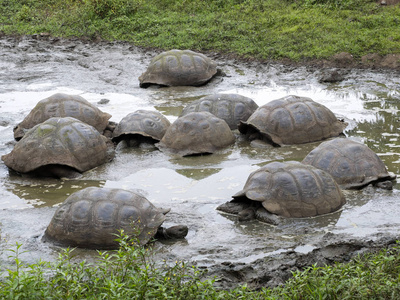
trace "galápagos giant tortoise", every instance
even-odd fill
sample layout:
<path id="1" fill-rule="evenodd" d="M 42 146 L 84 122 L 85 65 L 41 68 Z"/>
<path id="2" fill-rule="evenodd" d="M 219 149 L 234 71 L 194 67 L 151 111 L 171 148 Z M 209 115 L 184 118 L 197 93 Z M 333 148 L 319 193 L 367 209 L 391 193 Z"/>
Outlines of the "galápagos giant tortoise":
<path id="1" fill-rule="evenodd" d="M 250 98 L 237 94 L 231 94 L 219 93 L 203 97 L 187 105 L 182 111 L 181 116 L 183 116 L 191 112 L 205 111 L 209 112 L 218 117 L 226 121 L 229 126 L 231 130 L 237 129 L 240 121 L 246 121 L 254 112 L 259 106 Z"/>
<path id="2" fill-rule="evenodd" d="M 341 134 L 348 124 L 337 119 L 331 110 L 309 98 L 290 95 L 270 102 L 258 108 L 249 118 L 246 122 L 241 122 L 239 126 L 239 131 L 253 138 L 264 140 L 269 142 L 276 146 L 305 143 L 323 140 L 331 137 L 335 137 Z"/>
<path id="3" fill-rule="evenodd" d="M 20 173 L 32 173 L 35 175 L 62 178 L 64 177 L 71 178 L 79 176 L 81 173 L 96 167 L 112 159 L 113 155 L 113 147 L 108 142 L 107 138 L 102 135 L 93 127 L 72 117 L 64 118 L 51 118 L 39 124 L 27 131 L 23 138 L 18 142 L 10 153 L 1 157 L 5 164 L 11 169 Z"/>
<path id="4" fill-rule="evenodd" d="M 309 165 L 306 165 L 296 161 L 288 161 L 286 162 L 273 162 L 266 165 L 251 173 L 246 182 L 243 189 L 233 196 L 234 199 L 219 206 L 217 210 L 232 214 L 238 214 L 238 221 L 244 221 L 251 220 L 255 218 L 260 221 L 273 224 L 279 224 L 283 217 L 288 218 L 301 218 L 312 217 L 333 212 L 339 210 L 345 203 L 345 198 L 340 188 L 331 175 L 324 171 Z"/>
<path id="5" fill-rule="evenodd" d="M 140 87 L 146 88 L 151 85 L 170 86 L 198 86 L 203 85 L 209 81 L 213 76 L 217 74 L 217 66 L 215 62 L 203 54 L 194 52 L 190 50 L 174 50 L 164 52 L 154 57 L 151 61 L 146 71 L 139 77 Z"/>
<path id="6" fill-rule="evenodd" d="M 155 236 L 174 239 L 183 238 L 188 234 L 188 227 L 183 225 L 178 225 L 168 228 L 160 227 L 165 219 L 165 214 L 170 210 L 164 210 L 157 208 L 141 194 L 129 190 L 110 188 L 88 187 L 72 194 L 59 206 L 48 226 L 43 237 L 44 241 L 49 241 L 61 246 L 86 248 L 93 249 L 116 249 L 119 245 L 116 240 L 119 230 L 123 230 L 128 237 L 137 238 L 138 242 L 143 245 L 147 243 Z"/>
<path id="7" fill-rule="evenodd" d="M 396 177 L 388 172 L 385 165 L 378 155 L 367 146 L 347 138 L 336 138 L 322 143 L 307 155 L 302 162 L 323 170 L 331 174 L 338 184 L 345 189 L 360 189 L 372 183 L 377 186 L 386 189 L 392 189 L 392 182 Z"/>
<path id="8" fill-rule="evenodd" d="M 57 93 L 38 102 L 28 115 L 24 118 L 25 119 L 14 128 L 14 137 L 17 141 L 21 139 L 27 130 L 43 122 L 52 117 L 72 117 L 77 119 L 92 126 L 102 134 L 109 124 L 109 120 L 111 115 L 102 111 L 79 95 L 70 95 L 62 93 Z"/>
<path id="9" fill-rule="evenodd" d="M 208 154 L 214 153 L 215 151 L 220 150 L 234 143 L 236 138 L 225 121 L 208 112 L 192 112 L 175 120 L 167 130 L 164 136 L 156 146 L 162 151 L 171 154 L 181 156 Z"/>
<path id="10" fill-rule="evenodd" d="M 153 144 L 160 141 L 171 124 L 169 120 L 162 114 L 160 112 L 148 110 L 138 110 L 129 114 L 120 121 L 114 130 L 112 139 L 114 143 L 118 143 L 122 141 L 126 142 L 128 146 L 137 146 L 141 143 L 149 143 Z"/>

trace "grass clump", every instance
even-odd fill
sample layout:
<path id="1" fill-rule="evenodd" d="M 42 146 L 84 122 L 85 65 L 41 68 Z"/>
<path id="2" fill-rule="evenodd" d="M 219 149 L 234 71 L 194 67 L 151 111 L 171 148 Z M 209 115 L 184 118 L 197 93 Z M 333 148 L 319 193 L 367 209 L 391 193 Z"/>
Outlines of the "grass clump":
<path id="1" fill-rule="evenodd" d="M 46 32 L 54 36 L 69 37 L 73 36 L 128 41 L 140 46 L 167 49 L 189 49 L 203 51 L 217 51 L 247 57 L 261 59 L 290 59 L 295 60 L 328 58 L 339 52 L 350 52 L 356 59 L 370 53 L 387 54 L 400 52 L 400 6 L 380 6 L 372 0 L 244 0 L 167 0 L 163 1 L 147 0 L 3 0 L 0 6 L 0 31 L 9 34 L 34 34 Z"/>
<path id="2" fill-rule="evenodd" d="M 57 260 L 53 262 L 41 261 L 35 264 L 25 265 L 21 259 L 21 245 L 17 243 L 15 249 L 10 250 L 15 264 L 13 269 L 4 270 L 0 282 L 0 299 L 7 299 L 185 299 L 295 299 L 398 299 L 400 295 L 400 246 L 396 245 L 389 250 L 385 249 L 379 252 L 358 257 L 349 263 L 323 267 L 312 266 L 302 271 L 293 272 L 293 276 L 285 285 L 272 289 L 250 290 L 245 285 L 229 291 L 219 290 L 214 287 L 215 279 L 204 279 L 204 273 L 197 268 L 184 262 L 176 262 L 170 266 L 166 263 L 156 266 L 152 258 L 152 249 L 140 246 L 135 240 L 131 240 L 122 232 L 118 238 L 120 249 L 113 251 L 98 251 L 97 262 L 75 261 L 72 250 L 68 248 L 61 251 Z"/>

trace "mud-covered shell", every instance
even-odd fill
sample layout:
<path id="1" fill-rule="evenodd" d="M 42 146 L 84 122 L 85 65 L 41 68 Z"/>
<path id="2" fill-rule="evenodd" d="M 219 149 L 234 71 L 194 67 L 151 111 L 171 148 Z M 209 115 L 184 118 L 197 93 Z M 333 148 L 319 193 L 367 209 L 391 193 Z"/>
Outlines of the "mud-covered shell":
<path id="1" fill-rule="evenodd" d="M 107 152 L 108 148 L 105 137 L 98 132 L 95 128 L 72 117 L 64 118 L 51 118 L 27 131 L 23 138 L 18 142 L 10 153 L 2 156 L 2 159 L 9 168 L 21 173 L 27 173 L 46 165 L 64 165 L 74 168 L 80 172 L 86 171 L 104 163 L 110 158 Z"/>
<path id="2" fill-rule="evenodd" d="M 122 119 L 114 130 L 112 139 L 117 142 L 123 139 L 125 135 L 140 135 L 154 139 L 156 141 L 160 141 L 164 135 L 169 126 L 171 125 L 169 120 L 165 116 L 160 113 L 156 111 L 144 110 L 138 110 L 134 112 L 129 114 Z"/>
<path id="3" fill-rule="evenodd" d="M 17 141 L 23 136 L 27 129 L 29 129 L 43 122 L 52 117 L 73 117 L 92 126 L 102 134 L 106 127 L 111 116 L 110 114 L 103 112 L 94 105 L 90 103 L 79 95 L 70 95 L 61 93 L 57 93 L 38 102 L 37 104 L 25 118 L 22 122 L 17 125 L 14 129 L 14 137 Z"/>
<path id="4" fill-rule="evenodd" d="M 343 188 L 347 189 L 356 188 L 360 188 L 373 182 L 387 180 L 392 180 L 396 176 L 389 174 L 384 163 L 375 152 L 371 150 L 368 146 L 346 138 L 338 138 L 329 141 L 323 142 L 306 156 L 302 162 L 323 170 L 331 174 L 338 184 Z"/>
<path id="5" fill-rule="evenodd" d="M 147 87 L 152 84 L 167 86 L 199 86 L 204 84 L 210 80 L 217 72 L 217 66 L 215 62 L 203 54 L 194 52 L 190 50 L 174 50 L 163 52 L 152 59 L 146 71 L 139 77 L 140 87 Z"/>
<path id="6" fill-rule="evenodd" d="M 262 206 L 269 212 L 280 216 L 293 218 L 312 217 L 333 212 L 341 208 L 345 203 L 345 198 L 340 188 L 331 175 L 324 171 L 309 165 L 305 165 L 295 161 L 289 161 L 287 162 L 273 162 L 266 165 L 251 173 L 246 182 L 243 190 L 234 195 L 233 198 L 238 198 L 245 197 L 250 200 L 261 202 Z"/>
<path id="7" fill-rule="evenodd" d="M 340 135 L 348 124 L 337 119 L 331 110 L 321 104 L 316 102 L 309 98 L 290 95 L 270 102 L 258 108 L 250 117 L 246 122 L 242 122 L 239 126 L 239 131 L 245 134 L 252 130 L 258 131 L 265 137 L 273 143 L 278 145 L 289 144 L 299 144 L 317 141 Z"/>
<path id="8" fill-rule="evenodd" d="M 119 230 L 123 229 L 125 234 L 129 236 L 136 236 L 139 240 L 141 244 L 146 244 L 156 233 L 158 229 L 165 219 L 164 214 L 143 196 L 136 192 L 120 189 L 89 187 L 72 194 L 62 203 L 55 213 L 45 232 L 44 239 L 63 246 L 104 249 L 110 249 L 118 247 L 118 243 L 115 240 Z"/>
<path id="9" fill-rule="evenodd" d="M 164 136 L 156 146 L 161 150 L 172 154 L 176 154 L 182 156 L 211 153 L 224 148 L 234 143 L 235 141 L 235 137 L 225 121 L 208 112 L 193 112 L 177 119 L 167 130 Z"/>
<path id="10" fill-rule="evenodd" d="M 231 130 L 237 129 L 240 121 L 246 121 L 254 112 L 259 106 L 250 98 L 237 94 L 228 94 L 220 93 L 202 97 L 202 98 L 191 103 L 184 108 L 182 112 L 181 117 L 191 112 L 205 111 L 209 112 L 218 117 L 226 121 L 229 126 Z"/>

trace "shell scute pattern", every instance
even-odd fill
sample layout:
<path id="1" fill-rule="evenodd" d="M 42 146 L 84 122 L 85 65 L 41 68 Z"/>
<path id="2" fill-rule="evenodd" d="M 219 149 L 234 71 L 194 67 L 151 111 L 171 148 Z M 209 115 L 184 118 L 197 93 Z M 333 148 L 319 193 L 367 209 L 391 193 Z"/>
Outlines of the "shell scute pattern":
<path id="1" fill-rule="evenodd" d="M 198 86 L 207 83 L 217 72 L 216 63 L 206 56 L 200 53 L 197 53 L 190 50 L 173 50 L 163 52 L 152 59 L 146 71 L 139 77 L 140 87 L 147 87 L 152 84 L 167 86 Z"/>
<path id="2" fill-rule="evenodd" d="M 280 216 L 297 218 L 302 217 L 310 217 L 328 213 L 339 209 L 346 202 L 340 189 L 332 177 L 324 171 L 296 162 L 291 161 L 282 163 L 278 162 L 270 163 L 251 173 L 242 191 L 234 195 L 233 198 L 238 198 L 245 197 L 252 201 L 257 201 L 261 202 L 263 207 L 269 212 Z"/>
<path id="3" fill-rule="evenodd" d="M 76 95 L 70 95 L 61 93 L 57 93 L 38 102 L 28 115 L 24 118 L 25 119 L 14 128 L 14 138 L 17 140 L 21 139 L 27 130 L 53 117 L 73 117 L 96 128 L 102 134 L 109 122 L 111 115 L 102 111 L 92 104 L 80 96 Z"/>
<path id="4" fill-rule="evenodd" d="M 160 113 L 156 111 L 144 110 L 138 110 L 134 112 L 129 114 L 122 119 L 115 129 L 113 133 L 113 141 L 117 142 L 121 140 L 125 137 L 129 135 L 140 135 L 145 137 L 149 137 L 156 141 L 160 141 L 171 124 L 169 120 L 165 116 Z"/>
<path id="5" fill-rule="evenodd" d="M 237 129 L 238 125 L 241 121 L 246 121 L 251 115 L 259 106 L 250 98 L 241 95 L 235 94 L 222 94 L 215 94 L 203 97 L 191 103 L 184 108 L 182 112 L 181 117 L 191 112 L 195 112 L 204 111 L 212 113 L 213 115 L 226 121 L 229 126 L 231 130 Z"/>
<path id="6" fill-rule="evenodd" d="M 143 196 L 135 192 L 126 190 L 90 187 L 74 193 L 69 196 L 56 211 L 45 233 L 45 239 L 64 246 L 75 246 L 89 248 L 113 249 L 119 245 L 115 240 L 119 229 L 123 229 L 127 235 L 133 235 L 137 236 L 141 244 L 146 244 L 155 234 L 159 226 L 164 222 L 165 218 L 164 214 Z"/>
<path id="7" fill-rule="evenodd" d="M 208 112 L 193 112 L 177 119 L 167 130 L 164 136 L 156 146 L 163 151 L 183 156 L 207 153 L 212 153 L 220 149 L 227 147 L 235 142 L 235 138 L 228 125 L 224 120 L 216 117 Z"/>
<path id="8" fill-rule="evenodd" d="M 8 167 L 18 172 L 27 173 L 46 165 L 63 165 L 68 166 L 82 172 L 86 171 L 104 163 L 109 159 L 108 148 L 105 137 L 100 134 L 95 128 L 74 118 L 67 117 L 65 118 L 51 118 L 42 123 L 37 125 L 29 130 L 25 135 L 15 146 L 11 153 L 2 156 L 2 159 Z"/>
<path id="9" fill-rule="evenodd" d="M 377 154 L 365 145 L 345 138 L 339 138 L 324 142 L 313 150 L 304 158 L 303 163 L 308 164 L 325 171 L 332 175 L 338 183 L 344 188 L 360 188 L 376 181 L 393 180 L 396 176 L 389 174 L 384 164 Z"/>
<path id="10" fill-rule="evenodd" d="M 288 144 L 299 144 L 322 140 L 328 138 L 340 135 L 347 125 L 347 123 L 338 120 L 333 113 L 325 106 L 314 101 L 309 98 L 296 96 L 291 95 L 283 98 L 272 101 L 258 108 L 249 118 L 246 122 L 242 121 L 239 127 L 240 132 L 246 134 L 250 131 L 257 131 L 268 140 L 277 145 Z"/>

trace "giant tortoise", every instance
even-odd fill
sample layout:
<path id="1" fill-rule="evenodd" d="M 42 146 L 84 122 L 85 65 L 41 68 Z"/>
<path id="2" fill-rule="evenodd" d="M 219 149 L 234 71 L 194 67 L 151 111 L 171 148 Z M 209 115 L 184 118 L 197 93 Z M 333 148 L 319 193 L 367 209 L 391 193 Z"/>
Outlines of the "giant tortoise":
<path id="1" fill-rule="evenodd" d="M 331 174 L 338 184 L 345 189 L 358 189 L 367 186 L 371 183 L 385 189 L 392 189 L 392 181 L 397 177 L 388 172 L 383 162 L 376 153 L 367 146 L 347 138 L 338 138 L 324 142 L 310 152 L 302 161 L 304 164 L 308 164 L 323 170 Z"/>
<path id="2" fill-rule="evenodd" d="M 209 112 L 226 121 L 231 130 L 237 129 L 240 121 L 246 121 L 254 112 L 258 107 L 258 106 L 253 99 L 237 94 L 227 93 L 217 93 L 219 94 L 214 94 L 203 97 L 187 105 L 182 111 L 181 116 L 183 116 L 191 112 L 205 111 Z"/>
<path id="3" fill-rule="evenodd" d="M 92 126 L 101 133 L 104 131 L 109 124 L 110 114 L 103 112 L 97 107 L 78 95 L 70 95 L 62 93 L 57 93 L 38 102 L 28 115 L 25 117 L 23 121 L 14 128 L 14 137 L 16 140 L 20 140 L 27 130 L 39 124 L 52 117 L 73 117 Z"/>
<path id="4" fill-rule="evenodd" d="M 332 137 L 340 136 L 348 124 L 337 119 L 331 110 L 321 104 L 316 102 L 309 98 L 290 95 L 270 102 L 258 108 L 249 118 L 246 122 L 240 122 L 239 129 L 240 132 L 254 138 L 265 140 L 277 146 L 285 144 L 299 144 L 323 140 Z"/>
<path id="5" fill-rule="evenodd" d="M 309 165 L 306 165 L 296 161 L 289 161 L 285 162 L 272 162 L 258 169 L 250 174 L 245 184 L 243 189 L 234 195 L 232 200 L 217 207 L 217 210 L 232 214 L 238 214 L 238 221 L 247 221 L 255 218 L 260 221 L 277 225 L 282 219 L 282 217 L 291 218 L 299 218 L 312 217 L 333 212 L 341 208 L 345 203 L 345 198 L 340 188 L 331 175 L 324 171 Z"/>
<path id="6" fill-rule="evenodd" d="M 151 85 L 170 86 L 198 86 L 203 85 L 209 81 L 213 76 L 217 74 L 217 66 L 215 62 L 203 54 L 194 52 L 190 50 L 174 50 L 164 52 L 154 57 L 151 61 L 146 71 L 139 77 L 140 87 L 146 88 Z"/>
<path id="7" fill-rule="evenodd" d="M 172 123 L 159 143 L 155 144 L 159 149 L 170 154 L 182 156 L 209 154 L 213 153 L 230 145 L 235 142 L 235 137 L 228 125 L 225 121 L 208 112 L 193 112 L 179 118 Z"/>
<path id="8" fill-rule="evenodd" d="M 20 173 L 34 173 L 35 175 L 48 176 L 60 178 L 65 177 L 69 178 L 79 176 L 81 173 L 96 167 L 110 160 L 113 156 L 113 148 L 107 142 L 107 138 L 100 134 L 95 128 L 72 117 L 59 118 L 53 117 L 39 124 L 28 130 L 22 139 L 18 141 L 12 151 L 8 154 L 2 156 L 2 159 L 9 168 Z"/>
<path id="9" fill-rule="evenodd" d="M 126 235 L 132 238 L 136 238 L 139 243 L 143 245 L 149 242 L 154 236 L 173 239 L 184 238 L 188 232 L 187 226 L 182 225 L 178 225 L 168 228 L 160 227 L 165 219 L 165 214 L 170 210 L 164 210 L 157 208 L 141 194 L 128 190 L 112 188 L 88 187 L 72 194 L 59 206 L 48 226 L 43 237 L 44 241 L 50 241 L 61 246 L 66 246 L 96 249 L 113 249 L 118 248 L 119 244 L 116 240 L 119 230 L 123 230 Z"/>

